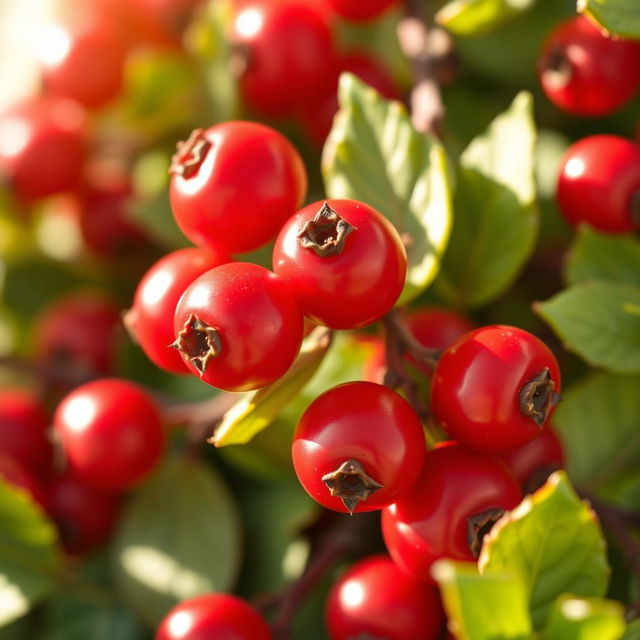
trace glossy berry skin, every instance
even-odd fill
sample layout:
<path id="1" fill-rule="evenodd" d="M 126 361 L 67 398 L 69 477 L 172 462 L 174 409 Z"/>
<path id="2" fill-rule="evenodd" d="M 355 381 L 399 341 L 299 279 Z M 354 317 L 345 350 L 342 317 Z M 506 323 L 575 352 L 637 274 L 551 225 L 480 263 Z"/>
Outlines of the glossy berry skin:
<path id="1" fill-rule="evenodd" d="M 222 593 L 211 593 L 187 600 L 174 607 L 162 621 L 156 632 L 155 640 L 236 640 L 272 640 L 272 635 L 264 618 L 251 606 L 236 596 Z"/>
<path id="2" fill-rule="evenodd" d="M 270 271 L 255 264 L 236 262 L 222 265 L 208 271 L 194 281 L 185 291 L 176 308 L 174 328 L 177 341 L 189 370 L 207 384 L 229 391 L 245 391 L 262 387 L 276 380 L 288 370 L 298 353 L 302 341 L 303 321 L 299 307 L 284 281 Z M 201 340 L 193 350 L 188 343 L 197 330 L 193 321 L 194 317 L 215 333 L 205 345 L 213 349 L 210 353 L 200 352 Z"/>
<path id="3" fill-rule="evenodd" d="M 232 43 L 246 54 L 246 67 L 240 77 L 240 89 L 247 106 L 264 115 L 275 117 L 289 116 L 298 109 L 323 97 L 330 91 L 335 77 L 335 54 L 332 34 L 326 17 L 312 5 L 294 0 L 258 0 L 242 7 L 235 17 L 230 38 Z"/>
<path id="4" fill-rule="evenodd" d="M 435 369 L 431 390 L 431 408 L 435 418 L 450 436 L 465 446 L 481 452 L 501 453 L 515 449 L 534 439 L 551 416 L 561 388 L 559 367 L 554 355 L 545 344 L 532 334 L 519 328 L 500 325 L 490 325 L 470 332 L 461 337 L 442 354 Z M 540 375 L 546 379 L 538 388 L 533 399 L 535 414 L 525 415 L 522 400 L 525 386 L 531 384 Z"/>
<path id="5" fill-rule="evenodd" d="M 148 394 L 135 384 L 121 379 L 107 378 L 82 385 L 67 395 L 57 408 L 54 418 L 54 427 L 62 445 L 70 470 L 81 482 L 99 490 L 115 493 L 129 489 L 142 481 L 160 460 L 165 448 L 165 438 L 158 408 Z"/>
<path id="6" fill-rule="evenodd" d="M 422 474 L 415 486 L 395 503 L 383 510 L 382 519 L 383 536 L 390 555 L 402 570 L 416 579 L 432 583 L 431 567 L 436 560 L 443 558 L 472 562 L 479 552 L 482 540 L 475 537 L 475 554 L 469 543 L 469 519 L 497 508 L 496 518 L 501 510 L 511 510 L 520 503 L 521 495 L 517 481 L 502 461 L 495 456 L 470 451 L 454 442 L 427 452 Z"/>
<path id="7" fill-rule="evenodd" d="M 60 98 L 47 97 L 33 99 L 17 104 L 0 114 L 0 175 L 4 176 L 17 197 L 23 202 L 30 203 L 41 198 L 75 188 L 81 181 L 86 151 L 87 120 L 84 109 L 76 101 Z"/>
<path id="8" fill-rule="evenodd" d="M 397 4 L 397 0 L 369 0 L 365 1 L 359 0 L 329 0 L 330 4 L 336 13 L 349 20 L 356 22 L 360 22 L 372 20 L 379 17 L 393 6 Z"/>
<path id="9" fill-rule="evenodd" d="M 94 549 L 106 541 L 114 528 L 120 511 L 120 500 L 115 495 L 96 491 L 68 473 L 53 479 L 47 488 L 47 511 L 57 525 L 64 548 L 71 554 L 84 554 Z"/>
<path id="10" fill-rule="evenodd" d="M 41 363 L 50 369 L 61 369 L 74 380 L 100 375 L 111 375 L 115 369 L 117 349 L 122 335 L 119 305 L 111 299 L 99 293 L 90 291 L 80 291 L 57 299 L 38 314 L 35 323 L 33 338 L 35 357 Z"/>
<path id="11" fill-rule="evenodd" d="M 611 113 L 631 99 L 640 85 L 640 43 L 628 40 L 607 37 L 600 28 L 584 16 L 577 16 L 559 25 L 551 34 L 544 45 L 538 67 L 538 71 L 542 87 L 548 97 L 554 104 L 567 112 L 582 116 L 598 117 Z"/>
<path id="12" fill-rule="evenodd" d="M 175 220 L 185 235 L 195 244 L 231 254 L 250 251 L 266 243 L 275 236 L 282 225 L 302 203 L 307 190 L 307 176 L 302 159 L 290 142 L 275 130 L 259 123 L 232 121 L 216 125 L 204 131 L 198 130 L 193 133 L 190 140 L 180 146 L 171 167 L 170 199 Z"/>
<path id="13" fill-rule="evenodd" d="M 50 422 L 41 403 L 34 393 L 25 389 L 13 388 L 5 388 L 0 390 L 0 454 L 15 460 L 32 473 L 44 477 L 49 473 L 52 462 L 52 447 L 47 435 Z"/>
<path id="14" fill-rule="evenodd" d="M 408 577 L 387 555 L 369 556 L 353 565 L 332 587 L 328 595 L 325 612 L 326 625 L 331 640 L 348 640 L 359 637 L 385 638 L 385 640 L 439 640 L 444 622 L 444 616 L 437 589 Z"/>
<path id="15" fill-rule="evenodd" d="M 604 233 L 629 233 L 640 226 L 640 147 L 629 140 L 611 135 L 596 135 L 584 138 L 573 144 L 565 153 L 561 162 L 556 195 L 558 205 L 568 222 L 574 226 L 585 223 Z"/>
<path id="16" fill-rule="evenodd" d="M 292 455 L 295 471 L 303 487 L 314 499 L 327 508 L 342 512 L 352 511 L 338 495 L 332 495 L 322 478 L 338 469 L 347 460 L 356 460 L 363 468 L 365 473 L 381 487 L 366 498 L 359 499 L 353 511 L 359 512 L 376 510 L 393 502 L 409 490 L 416 481 L 422 469 L 426 448 L 423 430 L 418 416 L 404 399 L 388 387 L 368 382 L 352 382 L 333 387 L 314 400 L 300 419 L 293 437 Z"/>
<path id="17" fill-rule="evenodd" d="M 168 346 L 175 340 L 174 325 L 174 317 L 178 301 L 189 285 L 197 278 L 211 269 L 229 261 L 226 256 L 205 249 L 195 248 L 186 248 L 169 253 L 154 264 L 144 275 L 137 287 L 132 307 L 124 317 L 127 328 L 149 358 L 158 366 L 172 373 L 185 374 L 188 370 L 179 352 Z"/>
<path id="18" fill-rule="evenodd" d="M 314 322 L 336 329 L 350 329 L 363 327 L 379 319 L 392 308 L 403 290 L 407 269 L 407 260 L 405 251 L 398 233 L 391 223 L 372 207 L 358 201 L 337 199 L 316 202 L 300 210 L 283 227 L 275 243 L 273 254 L 273 270 L 286 281 L 296 297 L 304 314 Z M 353 228 L 331 252 L 321 256 L 312 248 L 301 243 L 301 234 L 310 237 L 308 231 L 328 210 Z M 328 234 L 333 238 L 337 237 L 334 224 Z"/>

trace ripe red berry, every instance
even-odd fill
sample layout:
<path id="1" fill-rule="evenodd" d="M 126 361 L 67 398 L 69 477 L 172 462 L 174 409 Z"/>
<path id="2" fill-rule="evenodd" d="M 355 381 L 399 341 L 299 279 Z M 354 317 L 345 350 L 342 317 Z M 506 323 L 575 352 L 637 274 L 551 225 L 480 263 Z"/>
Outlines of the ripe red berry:
<path id="1" fill-rule="evenodd" d="M 51 468 L 52 460 L 52 447 L 47 436 L 47 432 L 50 422 L 38 398 L 31 392 L 25 389 L 11 388 L 0 389 L 0 455 L 4 455 L 17 461 L 32 473 L 46 478 Z"/>
<path id="2" fill-rule="evenodd" d="M 444 616 L 437 589 L 408 577 L 388 556 L 380 555 L 366 558 L 352 566 L 332 587 L 328 596 L 325 613 L 326 623 L 331 640 L 348 640 L 361 637 L 391 640 L 436 640 L 440 638 L 444 621 Z"/>
<path id="3" fill-rule="evenodd" d="M 112 495 L 100 492 L 86 485 L 71 475 L 67 474 L 53 479 L 47 488 L 47 510 L 59 529 L 61 541 L 68 552 L 74 554 L 83 554 L 95 548 L 107 540 L 118 518 L 120 506 L 120 500 Z"/>
<path id="4" fill-rule="evenodd" d="M 577 16 L 559 25 L 551 34 L 544 45 L 538 67 L 538 71 L 543 89 L 550 100 L 565 111 L 583 116 L 603 116 L 618 109 L 634 95 L 640 85 L 640 43 L 619 38 L 608 37 L 599 27 L 584 16 Z"/>
<path id="5" fill-rule="evenodd" d="M 81 179 L 85 154 L 85 141 L 87 130 L 86 116 L 82 107 L 71 99 L 50 98 L 37 98 L 15 105 L 0 115 L 0 171 L 18 198 L 26 203 L 76 187 Z"/>
<path id="6" fill-rule="evenodd" d="M 479 555 L 484 536 L 507 509 L 511 510 L 520 502 L 521 493 L 517 482 L 504 463 L 495 456 L 468 451 L 457 443 L 448 443 L 427 453 L 422 474 L 413 489 L 404 495 L 394 504 L 383 510 L 382 519 L 383 536 L 390 555 L 402 570 L 417 579 L 433 583 L 430 571 L 433 563 L 442 557 L 470 562 Z"/>
<path id="7" fill-rule="evenodd" d="M 354 200 L 328 200 L 309 205 L 298 212 L 284 225 L 275 243 L 273 254 L 273 270 L 286 281 L 296 297 L 304 314 L 314 322 L 336 329 L 349 329 L 362 327 L 377 320 L 390 310 L 399 297 L 405 282 L 407 267 L 406 254 L 398 233 L 390 222 L 372 207 Z"/>
<path id="8" fill-rule="evenodd" d="M 246 66 L 240 77 L 240 89 L 248 107 L 270 116 L 287 116 L 302 107 L 322 98 L 330 91 L 335 77 L 335 55 L 332 34 L 326 17 L 312 5 L 293 0 L 257 0 L 242 7 L 235 17 L 231 35 L 231 44 L 246 55 Z"/>
<path id="9" fill-rule="evenodd" d="M 302 159 L 290 142 L 272 128 L 257 123 L 232 121 L 219 124 L 204 130 L 195 130 L 187 142 L 179 144 L 170 169 L 172 175 L 170 189 L 171 206 L 177 223 L 185 235 L 196 244 L 232 254 L 253 250 L 271 240 L 304 199 L 307 186 L 307 177 Z"/>
<path id="10" fill-rule="evenodd" d="M 200 596 L 187 600 L 174 607 L 163 620 L 156 632 L 155 640 L 271 640 L 272 635 L 266 622 L 260 614 L 244 601 L 232 595 L 220 593 L 213 593 Z"/>
<path id="11" fill-rule="evenodd" d="M 0 479 L 27 492 L 32 499 L 45 509 L 47 504 L 47 498 L 43 487 L 39 479 L 26 467 L 16 459 L 0 453 Z"/>
<path id="12" fill-rule="evenodd" d="M 433 378 L 431 390 L 431 408 L 434 416 L 451 437 L 468 447 L 478 451 L 498 453 L 515 449 L 535 438 L 552 413 L 560 392 L 560 374 L 557 361 L 547 346 L 535 336 L 519 328 L 499 325 L 491 325 L 467 333 L 446 350 L 439 359 Z"/>
<path id="13" fill-rule="evenodd" d="M 632 231 L 640 226 L 640 147 L 625 138 L 609 135 L 595 135 L 579 140 L 566 151 L 561 163 L 556 196 L 559 207 L 570 224 L 575 225 L 586 223 L 598 230 L 607 233 L 624 233 Z"/>
<path id="14" fill-rule="evenodd" d="M 409 490 L 415 482 L 421 470 L 426 449 L 424 433 L 418 416 L 403 398 L 387 387 L 369 382 L 351 382 L 334 387 L 321 395 L 309 406 L 298 423 L 293 439 L 292 454 L 295 471 L 305 490 L 316 500 L 326 507 L 341 512 L 359 512 L 376 510 L 393 502 Z"/>
<path id="15" fill-rule="evenodd" d="M 59 437 L 71 471 L 84 483 L 99 490 L 117 492 L 131 488 L 143 480 L 161 458 L 165 447 L 165 437 L 158 408 L 146 392 L 133 383 L 118 379 L 102 379 L 80 386 L 66 396 L 57 408 L 54 418 L 54 427 Z"/>
<path id="16" fill-rule="evenodd" d="M 294 298 L 284 281 L 270 271 L 255 264 L 237 262 L 222 265 L 208 271 L 194 281 L 185 291 L 176 308 L 174 329 L 176 337 L 174 345 L 181 353 L 190 371 L 212 386 L 231 391 L 244 391 L 259 388 L 274 381 L 287 371 L 295 359 L 302 341 L 303 325 L 302 315 Z"/>
<path id="17" fill-rule="evenodd" d="M 174 326 L 174 317 L 178 301 L 189 285 L 198 277 L 213 268 L 229 261 L 227 257 L 205 249 L 195 248 L 187 248 L 172 252 L 155 263 L 144 275 L 137 287 L 132 307 L 125 316 L 126 326 L 145 353 L 157 366 L 174 373 L 187 373 L 187 368 L 179 352 L 169 347 L 175 339 Z"/>
<path id="18" fill-rule="evenodd" d="M 393 6 L 397 4 L 397 0 L 329 0 L 330 4 L 336 12 L 343 17 L 356 22 L 367 21 L 372 20 L 379 17 Z"/>

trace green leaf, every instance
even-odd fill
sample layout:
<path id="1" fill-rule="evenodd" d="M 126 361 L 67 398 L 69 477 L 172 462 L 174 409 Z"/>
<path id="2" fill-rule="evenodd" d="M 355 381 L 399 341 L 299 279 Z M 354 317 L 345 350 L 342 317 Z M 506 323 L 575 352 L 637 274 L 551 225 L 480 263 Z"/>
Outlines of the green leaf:
<path id="1" fill-rule="evenodd" d="M 625 629 L 624 609 L 620 602 L 595 598 L 577 598 L 572 595 L 565 595 L 558 599 L 552 608 L 547 625 L 540 634 L 540 640 L 620 640 Z"/>
<path id="2" fill-rule="evenodd" d="M 510 18 L 516 16 L 530 8 L 537 0 L 451 0 L 436 13 L 435 21 L 457 36 L 470 36 L 484 34 L 500 26 Z"/>
<path id="3" fill-rule="evenodd" d="M 585 489 L 594 490 L 627 468 L 634 469 L 640 462 L 640 435 L 638 428 L 640 417 L 640 376 L 600 373 L 588 377 L 585 381 L 565 390 L 553 418 L 553 422 L 562 438 L 566 452 L 568 472 L 573 481 Z"/>
<path id="4" fill-rule="evenodd" d="M 602 280 L 640 285 L 640 242 L 634 237 L 630 235 L 609 235 L 601 234 L 587 226 L 582 225 L 578 231 L 574 242 L 571 248 L 566 266 L 566 279 L 569 285 L 574 285 L 591 280 Z"/>
<path id="5" fill-rule="evenodd" d="M 353 198 L 371 205 L 388 218 L 402 235 L 410 238 L 407 248 L 409 267 L 407 279 L 399 304 L 403 304 L 414 298 L 430 284 L 438 271 L 440 260 L 449 236 L 451 221 L 451 200 L 447 161 L 443 147 L 434 137 L 418 133 L 412 126 L 409 115 L 402 104 L 385 100 L 379 94 L 349 73 L 341 75 L 339 90 L 340 108 L 323 152 L 322 167 L 326 191 L 330 198 Z"/>
<path id="6" fill-rule="evenodd" d="M 230 589 L 239 569 L 241 529 L 235 506 L 227 489 L 213 469 L 193 459 L 180 458 L 171 460 L 141 489 L 128 506 L 123 516 L 115 539 L 114 552 L 116 579 L 120 592 L 127 603 L 135 612 L 150 624 L 157 625 L 170 608 L 182 600 L 211 591 L 224 591 Z"/>
<path id="7" fill-rule="evenodd" d="M 640 372 L 640 315 L 636 312 L 640 304 L 640 287 L 622 283 L 594 281 L 580 284 L 561 292 L 546 302 L 534 304 L 534 309 L 553 329 L 562 340 L 567 349 L 577 354 L 593 366 L 602 367 L 621 373 L 633 373 Z"/>
<path id="8" fill-rule="evenodd" d="M 485 304 L 502 293 L 514 280 L 533 250 L 535 244 L 538 222 L 534 168 L 534 149 L 536 133 L 533 119 L 531 94 L 523 92 L 516 97 L 509 109 L 491 123 L 486 133 L 474 139 L 462 155 L 454 200 L 455 218 L 451 237 L 436 286 L 455 305 L 476 306 Z"/>
<path id="9" fill-rule="evenodd" d="M 434 565 L 433 572 L 439 584 L 448 620 L 449 630 L 458 638 L 466 640 L 531 640 L 531 622 L 527 608 L 527 592 L 524 584 L 518 577 L 507 574 L 501 575 L 479 575 L 474 564 L 440 560 Z"/>
<path id="10" fill-rule="evenodd" d="M 559 471 L 551 475 L 546 484 L 531 496 L 525 497 L 521 504 L 495 524 L 484 541 L 478 565 L 482 575 L 499 574 L 509 571 L 516 573 L 525 583 L 529 596 L 531 615 L 536 628 L 540 628 L 548 616 L 550 608 L 558 596 L 568 592 L 587 597 L 604 595 L 608 584 L 609 572 L 602 532 L 593 512 L 575 493 L 564 472 Z"/>
<path id="11" fill-rule="evenodd" d="M 640 14 L 636 0 L 578 0 L 578 11 L 584 13 L 600 24 L 603 28 L 610 32 L 624 37 L 640 39 Z"/>
<path id="12" fill-rule="evenodd" d="M 623 640 L 640 640 L 640 619 L 636 619 L 631 622 L 627 627 L 626 631 L 622 639 Z"/>
<path id="13" fill-rule="evenodd" d="M 258 433 L 267 427 L 280 413 L 283 407 L 288 404 L 312 377 L 320 365 L 331 343 L 331 333 L 323 328 L 317 328 L 305 339 L 299 355 L 290 369 L 280 378 L 272 384 L 247 394 L 226 413 L 209 442 L 219 447 L 234 444 L 243 444 L 249 441 Z"/>
<path id="14" fill-rule="evenodd" d="M 53 592 L 57 588 L 62 566 L 62 558 L 57 543 L 57 533 L 54 526 L 41 509 L 24 490 L 17 488 L 0 478 L 0 626 L 4 626 L 28 612 L 32 606 Z"/>

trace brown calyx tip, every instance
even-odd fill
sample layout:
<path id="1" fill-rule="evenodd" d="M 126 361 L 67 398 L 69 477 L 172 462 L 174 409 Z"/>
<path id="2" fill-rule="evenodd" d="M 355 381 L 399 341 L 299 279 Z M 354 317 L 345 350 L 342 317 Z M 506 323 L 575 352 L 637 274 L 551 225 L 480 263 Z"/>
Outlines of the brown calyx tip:
<path id="1" fill-rule="evenodd" d="M 480 513 L 467 518 L 467 540 L 469 548 L 475 558 L 479 557 L 485 535 L 489 533 L 494 524 L 504 515 L 505 510 L 499 507 L 494 507 L 486 510 Z"/>
<path id="2" fill-rule="evenodd" d="M 174 342 L 169 346 L 178 350 L 194 365 L 200 376 L 204 374 L 210 359 L 217 357 L 220 353 L 222 348 L 220 333 L 217 329 L 208 325 L 200 320 L 196 314 L 192 313 Z"/>
<path id="3" fill-rule="evenodd" d="M 300 246 L 310 249 L 322 257 L 338 254 L 343 250 L 346 237 L 357 229 L 345 220 L 325 201 L 312 220 L 307 222 L 297 236 Z"/>
<path id="4" fill-rule="evenodd" d="M 531 418 L 539 428 L 543 426 L 552 408 L 557 404 L 560 399 L 560 395 L 555 390 L 555 382 L 551 379 L 549 367 L 545 367 L 542 371 L 523 386 L 520 392 L 519 402 L 521 414 Z"/>
<path id="5" fill-rule="evenodd" d="M 570 82 L 573 74 L 573 68 L 571 63 L 567 56 L 566 49 L 562 44 L 556 43 L 550 49 L 542 61 L 541 68 L 541 72 L 544 77 L 545 83 L 552 88 L 557 89 L 564 87 Z"/>
<path id="6" fill-rule="evenodd" d="M 168 172 L 173 175 L 177 175 L 187 179 L 195 175 L 204 161 L 208 152 L 212 145 L 210 141 L 205 138 L 203 129 L 199 128 L 193 131 L 186 142 L 182 140 L 176 144 L 177 152 L 173 155 Z"/>
<path id="7" fill-rule="evenodd" d="M 329 490 L 331 495 L 339 497 L 351 515 L 353 513 L 360 501 L 365 501 L 375 492 L 383 486 L 369 476 L 365 471 L 361 463 L 354 459 L 349 459 L 340 465 L 336 470 L 325 475 L 321 478 Z"/>

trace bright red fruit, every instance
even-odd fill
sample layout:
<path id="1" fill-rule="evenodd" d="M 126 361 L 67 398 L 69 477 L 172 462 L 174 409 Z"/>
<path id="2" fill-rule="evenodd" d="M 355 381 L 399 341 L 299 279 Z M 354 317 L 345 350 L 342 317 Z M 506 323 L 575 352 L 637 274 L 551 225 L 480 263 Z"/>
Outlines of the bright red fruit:
<path id="1" fill-rule="evenodd" d="M 0 390 L 0 455 L 5 455 L 19 462 L 29 471 L 42 477 L 49 473 L 52 461 L 52 447 L 47 436 L 47 432 L 50 422 L 39 399 L 31 391 L 15 388 L 5 388 Z"/>
<path id="2" fill-rule="evenodd" d="M 61 540 L 66 550 L 73 554 L 83 554 L 97 547 L 109 537 L 119 515 L 120 503 L 119 499 L 112 495 L 100 492 L 86 485 L 71 475 L 67 474 L 53 479 L 47 488 L 47 510 L 59 529 Z"/>
<path id="3" fill-rule="evenodd" d="M 272 635 L 266 622 L 258 612 L 241 599 L 229 594 L 215 593 L 199 596 L 185 601 L 174 607 L 163 620 L 156 632 L 154 640 L 272 640 Z"/>
<path id="4" fill-rule="evenodd" d="M 471 452 L 455 442 L 427 452 L 422 474 L 414 487 L 394 504 L 383 510 L 382 519 L 383 536 L 390 555 L 402 570 L 417 579 L 433 583 L 430 571 L 433 563 L 441 557 L 472 562 L 479 554 L 484 536 L 505 511 L 513 509 L 521 500 L 520 488 L 505 463 L 495 456 Z"/>
<path id="5" fill-rule="evenodd" d="M 253 250 L 272 239 L 283 224 L 301 204 L 306 194 L 307 179 L 303 161 L 291 143 L 274 129 L 258 123 L 232 121 L 216 125 L 206 130 L 195 130 L 187 142 L 179 144 L 170 169 L 172 175 L 170 189 L 171 206 L 177 223 L 185 235 L 196 244 L 232 254 Z"/>
<path id="6" fill-rule="evenodd" d="M 69 99 L 47 97 L 34 99 L 15 105 L 0 115 L 0 170 L 17 196 L 26 203 L 76 187 L 81 180 L 85 155 L 85 146 L 87 131 L 86 111 L 77 103 Z"/>
<path id="7" fill-rule="evenodd" d="M 543 89 L 550 100 L 565 111 L 583 116 L 602 116 L 614 111 L 630 100 L 640 85 L 640 43 L 616 37 L 612 38 L 605 35 L 601 28 L 583 16 L 577 16 L 559 25 L 551 34 L 544 45 L 538 67 L 538 71 Z"/>
<path id="8" fill-rule="evenodd" d="M 397 4 L 397 0 L 329 0 L 329 3 L 338 14 L 347 19 L 358 22 L 371 20 L 377 18 L 392 7 Z"/>
<path id="9" fill-rule="evenodd" d="M 243 51 L 246 58 L 246 66 L 240 77 L 240 88 L 247 105 L 253 109 L 269 116 L 290 116 L 294 111 L 327 95 L 331 89 L 335 75 L 335 54 L 332 34 L 325 15 L 311 4 L 303 3 L 298 0 L 257 0 L 240 8 L 234 20 L 231 36 L 232 45 Z"/>
<path id="10" fill-rule="evenodd" d="M 359 512 L 376 510 L 393 502 L 409 490 L 420 474 L 426 450 L 424 434 L 420 420 L 408 403 L 394 391 L 384 386 L 368 382 L 352 382 L 333 387 L 314 400 L 302 416 L 294 434 L 292 454 L 295 471 L 305 490 L 317 501 L 326 507 L 341 512 Z"/>
<path id="11" fill-rule="evenodd" d="M 296 297 L 304 314 L 314 322 L 336 329 L 351 329 L 365 326 L 380 318 L 391 309 L 402 292 L 407 272 L 406 254 L 398 233 L 391 223 L 372 207 L 358 201 L 345 199 L 316 202 L 300 210 L 283 227 L 275 243 L 273 254 L 273 270 L 286 281 Z"/>
<path id="12" fill-rule="evenodd" d="M 325 613 L 326 623 L 331 640 L 348 640 L 361 637 L 391 640 L 437 640 L 440 636 L 444 622 L 444 616 L 437 589 L 407 577 L 388 556 L 380 555 L 366 558 L 352 566 L 332 587 L 328 596 Z"/>
<path id="13" fill-rule="evenodd" d="M 84 483 L 99 490 L 117 492 L 131 488 L 143 480 L 161 458 L 165 447 L 165 436 L 158 409 L 149 395 L 133 383 L 118 379 L 102 379 L 80 386 L 66 396 L 57 408 L 54 418 L 54 427 L 59 437 L 71 471 Z"/>
<path id="14" fill-rule="evenodd" d="M 0 478 L 12 485 L 26 491 L 43 509 L 46 508 L 47 500 L 44 489 L 39 479 L 26 467 L 16 459 L 0 453 Z"/>
<path id="15" fill-rule="evenodd" d="M 461 337 L 441 355 L 434 373 L 431 390 L 431 408 L 434 416 L 451 437 L 468 447 L 478 451 L 499 453 L 515 449 L 534 439 L 548 421 L 559 398 L 561 382 L 558 364 L 551 350 L 535 336 L 519 328 L 500 325 L 490 325 L 470 332 Z"/>
<path id="16" fill-rule="evenodd" d="M 584 138 L 571 146 L 563 156 L 558 181 L 556 198 L 559 207 L 570 224 L 575 225 L 586 223 L 598 230 L 607 233 L 628 233 L 640 227 L 640 147 L 625 138 L 609 135 L 596 135 Z"/>
<path id="17" fill-rule="evenodd" d="M 302 315 L 294 298 L 284 281 L 270 271 L 255 264 L 236 262 L 222 265 L 208 271 L 194 281 L 185 291 L 176 308 L 174 329 L 176 336 L 175 347 L 179 349 L 190 371 L 212 386 L 231 391 L 244 391 L 258 388 L 276 380 L 291 366 L 300 348 L 303 331 Z"/>
<path id="18" fill-rule="evenodd" d="M 178 301 L 186 289 L 196 278 L 213 268 L 229 261 L 228 257 L 205 249 L 195 248 L 188 248 L 175 251 L 165 256 L 153 265 L 142 278 L 137 287 L 132 307 L 125 316 L 125 324 L 145 353 L 157 366 L 174 373 L 187 373 L 187 368 L 179 352 L 169 347 L 175 339 L 174 326 L 174 317 Z"/>

